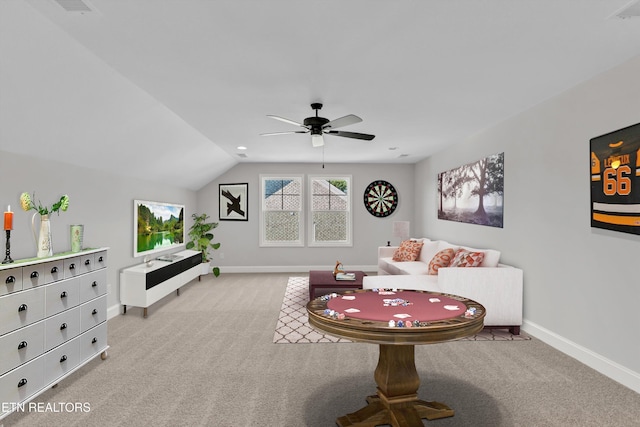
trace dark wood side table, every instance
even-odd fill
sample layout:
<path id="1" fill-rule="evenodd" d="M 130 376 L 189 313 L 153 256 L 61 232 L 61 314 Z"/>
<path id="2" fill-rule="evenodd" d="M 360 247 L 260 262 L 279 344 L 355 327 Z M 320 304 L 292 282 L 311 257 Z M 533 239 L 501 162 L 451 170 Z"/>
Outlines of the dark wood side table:
<path id="1" fill-rule="evenodd" d="M 315 298 L 315 293 L 316 289 L 326 289 L 347 290 L 362 289 L 363 279 L 366 274 L 361 271 L 352 271 L 355 275 L 355 280 L 336 280 L 332 271 L 320 271 L 317 270 L 309 272 L 309 299 L 312 300 Z"/>

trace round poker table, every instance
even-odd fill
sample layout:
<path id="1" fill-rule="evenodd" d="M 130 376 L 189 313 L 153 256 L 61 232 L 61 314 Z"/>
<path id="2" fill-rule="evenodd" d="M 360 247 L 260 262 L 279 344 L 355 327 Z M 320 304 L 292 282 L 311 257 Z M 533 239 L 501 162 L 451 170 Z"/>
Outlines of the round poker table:
<path id="1" fill-rule="evenodd" d="M 310 325 L 326 333 L 359 342 L 379 344 L 379 359 L 374 375 L 377 386 L 377 394 L 366 398 L 368 405 L 355 412 L 338 418 L 336 422 L 338 426 L 372 426 L 389 424 L 395 427 L 406 426 L 423 427 L 422 418 L 430 420 L 454 416 L 454 410 L 442 403 L 420 400 L 417 395 L 420 381 L 415 365 L 415 345 L 436 343 L 458 339 L 475 334 L 482 330 L 485 310 L 481 304 L 461 296 L 423 291 L 411 291 L 390 289 L 372 290 L 357 290 L 322 296 L 312 300 L 306 305 Z"/>

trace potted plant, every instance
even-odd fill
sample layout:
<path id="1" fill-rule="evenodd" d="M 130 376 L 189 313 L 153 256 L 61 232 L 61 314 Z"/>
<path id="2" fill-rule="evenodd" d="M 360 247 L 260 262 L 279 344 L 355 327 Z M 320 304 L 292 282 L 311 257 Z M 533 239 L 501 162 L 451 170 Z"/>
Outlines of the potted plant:
<path id="1" fill-rule="evenodd" d="M 209 256 L 209 252 L 211 249 L 216 250 L 220 247 L 220 243 L 212 243 L 214 236 L 210 231 L 217 227 L 219 223 L 206 221 L 210 218 L 207 214 L 191 214 L 194 222 L 190 228 L 188 234 L 190 240 L 186 245 L 186 249 L 193 249 L 201 252 L 202 256 L 202 262 L 206 265 L 207 273 L 212 271 L 215 276 L 218 277 L 220 273 L 219 267 L 215 267 L 211 270 L 208 264 L 211 260 Z"/>

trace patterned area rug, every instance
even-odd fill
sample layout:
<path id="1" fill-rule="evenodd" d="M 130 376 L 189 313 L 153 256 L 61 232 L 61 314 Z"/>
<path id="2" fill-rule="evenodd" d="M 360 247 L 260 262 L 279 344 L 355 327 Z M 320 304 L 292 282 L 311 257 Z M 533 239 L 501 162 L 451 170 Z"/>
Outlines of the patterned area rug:
<path id="1" fill-rule="evenodd" d="M 336 337 L 316 331 L 308 323 L 306 308 L 308 301 L 308 277 L 290 277 L 287 286 L 273 338 L 273 343 L 318 343 L 351 342 L 350 340 Z M 514 341 L 529 340 L 532 338 L 523 332 L 519 335 L 514 335 L 505 329 L 485 329 L 476 335 L 461 339 L 468 341 Z"/>

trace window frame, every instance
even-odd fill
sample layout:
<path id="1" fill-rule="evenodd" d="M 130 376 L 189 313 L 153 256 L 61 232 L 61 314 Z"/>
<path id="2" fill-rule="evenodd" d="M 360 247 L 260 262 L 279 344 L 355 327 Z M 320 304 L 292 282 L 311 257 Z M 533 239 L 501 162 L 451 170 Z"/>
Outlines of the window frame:
<path id="1" fill-rule="evenodd" d="M 307 175 L 308 201 L 308 207 L 309 219 L 307 227 L 308 239 L 308 247 L 353 247 L 353 205 L 352 201 L 353 187 L 353 182 L 352 175 L 347 175 L 339 174 L 337 175 Z M 317 241 L 315 234 L 314 213 L 323 211 L 328 212 L 332 210 L 314 209 L 313 199 L 314 195 L 313 189 L 314 182 L 318 180 L 328 181 L 333 180 L 343 180 L 347 182 L 346 203 L 347 201 L 346 218 L 346 239 L 343 241 Z"/>
<path id="2" fill-rule="evenodd" d="M 260 235 L 259 242 L 259 247 L 305 247 L 304 227 L 305 221 L 305 199 L 304 195 L 305 185 L 304 175 L 296 174 L 260 174 L 260 202 L 259 231 Z M 299 213 L 298 234 L 299 238 L 295 241 L 283 241 L 267 240 L 266 235 L 266 220 L 265 216 L 267 212 L 278 211 L 271 209 L 266 209 L 265 202 L 266 187 L 265 185 L 267 180 L 287 180 L 298 181 L 300 185 L 300 206 L 299 210 L 289 210 Z"/>

